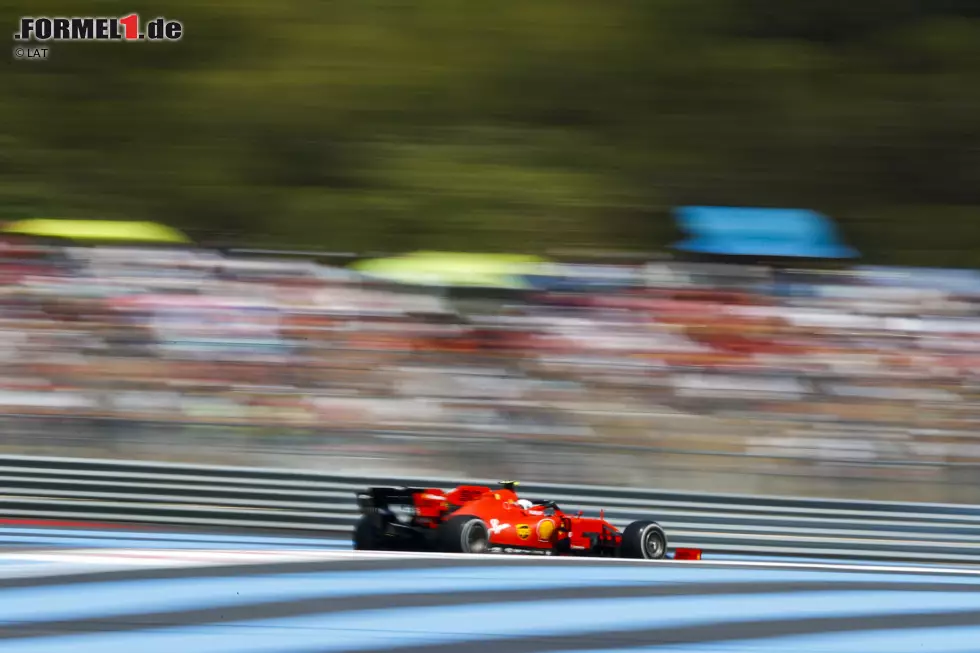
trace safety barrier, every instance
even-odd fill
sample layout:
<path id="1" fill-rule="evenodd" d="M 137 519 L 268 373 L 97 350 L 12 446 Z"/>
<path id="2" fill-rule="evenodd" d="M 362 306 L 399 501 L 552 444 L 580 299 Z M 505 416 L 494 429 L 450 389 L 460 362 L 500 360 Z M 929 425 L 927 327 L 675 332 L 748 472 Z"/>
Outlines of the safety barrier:
<path id="1" fill-rule="evenodd" d="M 357 517 L 354 493 L 369 485 L 417 485 L 447 488 L 464 480 L 402 477 L 352 477 L 300 471 L 85 459 L 0 456 L 0 518 L 17 518 L 137 522 L 186 526 L 304 530 L 319 533 L 349 533 Z M 653 518 L 665 525 L 673 546 L 694 546 L 715 553 L 770 556 L 823 557 L 971 563 L 980 560 L 980 506 L 807 499 L 711 494 L 610 487 L 582 487 L 524 482 L 520 494 L 532 498 L 556 500 L 565 511 L 583 510 L 592 515 L 602 510 L 610 521 L 620 527 L 637 518 Z M 464 479 L 468 482 L 494 484 L 495 480 Z"/>

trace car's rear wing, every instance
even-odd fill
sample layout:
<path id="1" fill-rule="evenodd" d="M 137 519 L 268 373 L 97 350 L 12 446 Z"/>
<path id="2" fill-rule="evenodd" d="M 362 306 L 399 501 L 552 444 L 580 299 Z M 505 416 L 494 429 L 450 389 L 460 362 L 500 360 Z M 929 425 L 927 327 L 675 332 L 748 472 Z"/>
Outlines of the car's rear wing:
<path id="1" fill-rule="evenodd" d="M 367 515 L 378 514 L 389 514 L 395 517 L 399 514 L 408 515 L 415 515 L 415 493 L 424 492 L 425 488 L 407 487 L 370 487 L 365 491 L 357 494 L 357 505 L 360 512 Z"/>

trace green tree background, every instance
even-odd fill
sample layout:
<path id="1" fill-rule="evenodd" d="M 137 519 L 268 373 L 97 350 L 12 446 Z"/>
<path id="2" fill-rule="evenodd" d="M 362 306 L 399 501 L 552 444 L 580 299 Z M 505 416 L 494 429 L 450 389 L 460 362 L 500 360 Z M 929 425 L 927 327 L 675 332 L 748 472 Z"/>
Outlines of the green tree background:
<path id="1" fill-rule="evenodd" d="M 875 262 L 971 266 L 980 259 L 980 3 L 972 0 L 503 0 L 488 3 L 439 0 L 121 1 L 85 2 L 85 14 L 174 18 L 185 24 L 181 43 L 53 43 L 47 62 L 12 61 L 3 68 L 0 101 L 0 211 L 4 219 L 43 216 L 151 219 L 173 224 L 203 238 L 231 238 L 241 243 L 363 251 L 426 248 L 539 251 L 558 246 L 655 250 L 674 239 L 670 208 L 684 203 L 815 207 L 839 220 L 848 239 Z M 1 1 L 4 23 L 13 34 L 20 15 L 79 15 L 77 2 Z"/>

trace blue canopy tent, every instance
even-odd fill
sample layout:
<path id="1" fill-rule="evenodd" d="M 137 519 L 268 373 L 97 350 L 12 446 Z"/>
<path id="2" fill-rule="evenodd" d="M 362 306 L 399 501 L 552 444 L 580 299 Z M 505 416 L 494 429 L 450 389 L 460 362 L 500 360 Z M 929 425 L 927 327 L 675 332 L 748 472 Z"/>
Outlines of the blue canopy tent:
<path id="1" fill-rule="evenodd" d="M 672 246 L 676 249 L 693 253 L 726 256 L 742 256 L 774 258 L 848 259 L 859 256 L 857 251 L 843 243 L 832 220 L 823 214 L 811 210 L 797 209 L 692 206 L 678 208 L 675 213 L 679 225 L 689 236 Z"/>

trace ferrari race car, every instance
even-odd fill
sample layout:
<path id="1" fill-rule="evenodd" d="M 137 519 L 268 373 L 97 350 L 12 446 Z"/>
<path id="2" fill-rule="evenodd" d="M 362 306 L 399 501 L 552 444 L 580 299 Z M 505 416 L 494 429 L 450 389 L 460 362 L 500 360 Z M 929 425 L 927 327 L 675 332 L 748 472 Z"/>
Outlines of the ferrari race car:
<path id="1" fill-rule="evenodd" d="M 555 502 L 522 500 L 516 492 L 517 482 L 502 482 L 499 488 L 463 484 L 449 491 L 433 488 L 401 487 L 372 487 L 356 496 L 360 515 L 353 536 L 354 548 L 358 550 L 394 550 L 437 551 L 455 553 L 507 553 L 617 557 L 648 559 L 664 558 L 667 551 L 667 537 L 662 527 L 654 521 L 635 521 L 621 531 L 603 518 L 591 518 L 564 513 Z"/>

